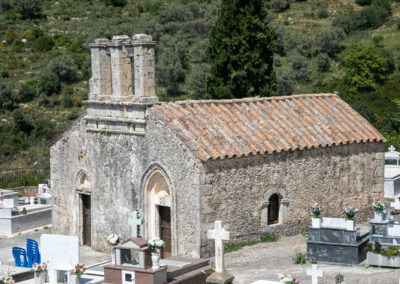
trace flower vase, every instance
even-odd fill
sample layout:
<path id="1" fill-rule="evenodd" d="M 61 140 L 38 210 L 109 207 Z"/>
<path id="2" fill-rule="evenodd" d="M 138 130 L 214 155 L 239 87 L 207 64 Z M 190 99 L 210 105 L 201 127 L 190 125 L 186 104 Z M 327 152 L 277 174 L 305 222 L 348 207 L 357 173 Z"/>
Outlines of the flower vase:
<path id="1" fill-rule="evenodd" d="M 35 197 L 30 197 L 30 204 L 35 204 Z"/>
<path id="2" fill-rule="evenodd" d="M 321 218 L 317 217 L 312 217 L 312 228 L 321 228 Z"/>
<path id="3" fill-rule="evenodd" d="M 151 255 L 152 263 L 152 269 L 158 269 L 160 268 L 159 263 L 159 261 L 160 257 L 159 252 L 152 252 L 152 257 Z"/>
<path id="4" fill-rule="evenodd" d="M 115 248 L 113 248 L 115 247 L 111 248 L 111 264 L 114 265 L 116 264 L 115 255 Z"/>
<path id="5" fill-rule="evenodd" d="M 354 231 L 356 228 L 356 223 L 354 219 L 355 218 L 347 218 L 346 223 L 346 230 Z"/>
<path id="6" fill-rule="evenodd" d="M 383 220 L 383 211 L 374 211 L 374 217 L 375 221 L 382 222 Z"/>
<path id="7" fill-rule="evenodd" d="M 35 272 L 34 275 L 34 283 L 37 284 L 44 284 L 45 282 L 45 273 L 37 272 Z"/>

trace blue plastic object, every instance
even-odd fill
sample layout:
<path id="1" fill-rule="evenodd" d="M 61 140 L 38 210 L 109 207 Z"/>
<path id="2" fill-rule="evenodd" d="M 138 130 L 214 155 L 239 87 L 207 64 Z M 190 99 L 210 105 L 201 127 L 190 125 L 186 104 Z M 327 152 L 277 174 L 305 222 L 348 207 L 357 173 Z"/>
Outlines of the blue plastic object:
<path id="1" fill-rule="evenodd" d="M 34 240 L 30 239 L 27 239 L 27 244 L 26 242 L 27 249 L 27 253 L 28 267 L 33 267 L 31 266 L 35 263 L 41 263 L 41 256 L 39 251 L 38 242 Z"/>
<path id="2" fill-rule="evenodd" d="M 24 248 L 14 247 L 13 246 L 12 251 L 16 267 L 28 267 L 27 256 L 26 250 Z"/>

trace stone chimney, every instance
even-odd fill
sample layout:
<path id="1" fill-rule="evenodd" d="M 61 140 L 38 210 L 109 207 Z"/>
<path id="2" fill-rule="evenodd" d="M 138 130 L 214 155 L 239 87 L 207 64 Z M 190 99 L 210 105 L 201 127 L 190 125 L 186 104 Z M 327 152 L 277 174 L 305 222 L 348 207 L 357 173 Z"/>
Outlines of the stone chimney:
<path id="1" fill-rule="evenodd" d="M 132 44 L 134 51 L 134 78 L 135 91 L 134 96 L 135 100 L 142 101 L 153 100 L 156 98 L 155 73 L 155 51 L 154 53 L 155 42 L 153 41 L 151 36 L 143 34 L 137 34 L 132 37 Z"/>
<path id="2" fill-rule="evenodd" d="M 138 34 L 131 38 L 125 35 L 119 36 L 114 36 L 111 41 L 104 39 L 96 39 L 95 43 L 91 44 L 92 74 L 90 81 L 90 89 L 89 100 L 85 102 L 87 108 L 87 112 L 85 116 L 85 127 L 87 132 L 101 132 L 126 135 L 145 135 L 146 115 L 147 108 L 158 102 L 155 89 L 155 64 L 154 51 L 155 43 L 150 35 Z M 132 72 L 134 76 L 133 82 Z"/>
<path id="3" fill-rule="evenodd" d="M 90 87 L 89 100 L 107 100 L 111 99 L 112 86 L 111 79 L 111 65 L 110 54 L 108 48 L 109 44 L 109 40 L 103 38 L 95 39 L 95 43 L 90 44 L 91 52 L 91 56 L 92 76 L 89 83 Z"/>

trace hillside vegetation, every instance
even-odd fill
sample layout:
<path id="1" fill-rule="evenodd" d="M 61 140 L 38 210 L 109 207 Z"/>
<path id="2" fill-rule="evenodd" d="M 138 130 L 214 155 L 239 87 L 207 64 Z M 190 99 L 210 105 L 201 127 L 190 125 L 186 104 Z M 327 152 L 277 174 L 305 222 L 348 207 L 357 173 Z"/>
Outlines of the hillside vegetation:
<path id="1" fill-rule="evenodd" d="M 209 98 L 206 84 L 210 69 L 207 55 L 209 31 L 218 18 L 219 1 L 103 0 L 43 0 L 0 0 L 0 168 L 11 167 L 49 167 L 49 145 L 75 120 L 85 111 L 81 101 L 87 99 L 90 74 L 90 54 L 88 46 L 95 38 L 104 37 L 111 39 L 113 35 L 121 34 L 148 33 L 157 42 L 156 61 L 157 94 L 161 100 L 194 99 Z M 278 95 L 336 91 L 389 139 L 388 144 L 400 144 L 400 106 L 394 102 L 400 98 L 400 2 L 386 0 L 313 0 L 301 1 L 271 0 L 264 3 L 269 9 L 268 21 L 276 36 L 274 62 Z"/>

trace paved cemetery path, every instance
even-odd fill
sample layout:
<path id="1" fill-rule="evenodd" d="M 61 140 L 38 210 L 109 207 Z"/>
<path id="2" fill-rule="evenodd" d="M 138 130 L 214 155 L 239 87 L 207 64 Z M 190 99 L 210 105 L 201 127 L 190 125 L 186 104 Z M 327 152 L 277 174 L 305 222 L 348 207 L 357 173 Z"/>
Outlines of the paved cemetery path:
<path id="1" fill-rule="evenodd" d="M 0 238 L 0 261 L 4 264 L 9 264 L 14 265 L 14 262 L 12 254 L 12 247 L 26 247 L 26 239 L 29 238 L 36 240 L 40 243 L 40 234 L 51 234 L 51 227 L 47 229 L 42 228 L 37 231 L 33 231 L 19 235 L 18 234 L 13 237 L 9 238 Z M 80 262 L 89 265 L 100 263 L 105 261 L 109 261 L 110 257 L 110 253 L 105 253 L 97 252 L 88 247 L 80 247 Z"/>
<path id="2" fill-rule="evenodd" d="M 289 274 L 301 281 L 301 284 L 311 284 L 311 278 L 306 275 L 306 270 L 311 268 L 311 264 L 301 265 L 296 265 L 292 259 L 296 252 L 306 252 L 306 243 L 307 239 L 301 235 L 282 239 L 274 243 L 263 243 L 252 246 L 245 247 L 238 251 L 225 254 L 225 268 L 235 276 L 234 284 L 248 284 L 258 280 L 269 280 L 278 281 L 277 273 Z M 318 284 L 335 284 L 335 276 L 339 273 L 344 275 L 345 284 L 398 284 L 400 277 L 400 270 L 371 267 L 365 265 L 353 266 L 319 264 L 318 269 L 323 271 L 324 277 Z"/>

